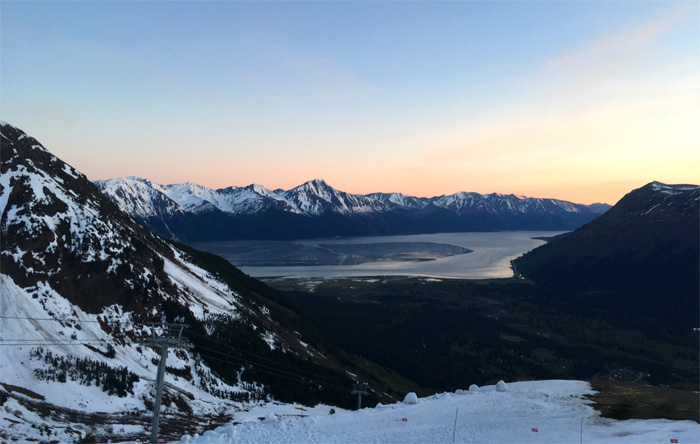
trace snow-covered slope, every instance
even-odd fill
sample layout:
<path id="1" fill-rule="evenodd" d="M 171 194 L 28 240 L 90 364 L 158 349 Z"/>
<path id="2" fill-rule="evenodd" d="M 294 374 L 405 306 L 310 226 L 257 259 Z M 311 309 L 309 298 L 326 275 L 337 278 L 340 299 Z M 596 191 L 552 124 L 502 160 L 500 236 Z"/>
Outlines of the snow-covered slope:
<path id="1" fill-rule="evenodd" d="M 349 194 L 335 189 L 331 187 L 324 181 L 320 179 L 315 179 L 292 189 L 284 193 L 285 201 L 289 203 L 298 213 L 313 215 L 319 215 L 328 212 L 333 212 L 343 214 L 381 212 L 387 211 L 387 208 L 381 203 L 365 196 Z"/>
<path id="2" fill-rule="evenodd" d="M 401 193 L 373 193 L 366 196 L 382 202 L 392 208 L 396 209 L 409 210 L 422 209 L 430 203 L 430 198 L 422 198 L 410 196 L 406 196 Z"/>
<path id="3" fill-rule="evenodd" d="M 473 385 L 468 391 L 461 390 L 422 398 L 407 397 L 405 402 L 331 415 L 304 417 L 287 417 L 270 414 L 261 422 L 225 426 L 198 436 L 186 436 L 179 442 L 183 444 L 276 443 L 451 443 L 509 444 L 540 443 L 586 443 L 591 444 L 614 443 L 642 444 L 647 443 L 696 443 L 700 441 L 700 425 L 693 421 L 645 420 L 617 421 L 600 417 L 584 396 L 593 392 L 587 382 L 554 380 L 506 383 L 479 388 Z"/>
<path id="4" fill-rule="evenodd" d="M 610 207 L 603 204 L 597 204 L 593 206 L 583 205 L 561 200 L 536 198 L 510 194 L 506 195 L 498 193 L 484 194 L 469 192 L 460 192 L 450 195 L 446 195 L 429 198 L 420 198 L 403 195 L 399 193 L 375 193 L 368 196 L 381 201 L 394 209 L 409 210 L 422 209 L 431 204 L 450 211 L 459 215 L 471 213 L 503 214 L 514 213 L 555 214 L 560 212 L 573 213 L 602 213 Z"/>
<path id="5" fill-rule="evenodd" d="M 648 218 L 658 218 L 673 217 L 678 214 L 691 217 L 698 215 L 698 208 L 700 204 L 700 186 L 696 185 L 683 184 L 679 185 L 672 185 L 664 184 L 656 181 L 651 183 L 639 190 L 641 194 L 646 191 L 644 197 L 646 200 L 645 206 L 639 215 Z"/>
<path id="6" fill-rule="evenodd" d="M 588 210 L 586 206 L 560 200 L 532 198 L 516 195 L 504 195 L 496 193 L 485 195 L 474 193 L 461 193 L 443 197 L 434 200 L 436 205 L 443 208 L 450 209 L 459 214 L 464 212 L 477 210 L 495 213 L 500 212 L 529 213 L 551 213 L 556 211 L 575 212 L 579 212 Z"/>
<path id="7" fill-rule="evenodd" d="M 278 208 L 284 211 L 293 211 L 281 193 L 271 191 L 262 186 L 253 184 L 245 187 L 230 187 L 218 190 L 214 192 L 217 197 L 213 197 L 211 201 L 215 201 L 218 209 L 224 212 L 232 214 L 253 214 L 271 208 Z"/>
<path id="8" fill-rule="evenodd" d="M 156 184 L 152 185 L 154 188 L 170 198 L 188 211 L 197 213 L 199 212 L 210 211 L 214 208 L 218 207 L 217 194 L 213 191 L 205 187 L 193 183 L 187 182 L 187 183 L 163 186 Z"/>
<path id="9" fill-rule="evenodd" d="M 184 207 L 179 203 L 164 193 L 161 187 L 147 180 L 135 177 L 124 178 L 104 181 L 99 181 L 93 182 L 103 194 L 115 196 L 119 204 L 121 210 L 135 217 L 145 217 L 154 216 L 162 218 L 187 211 L 191 211 L 192 207 Z"/>
<path id="10" fill-rule="evenodd" d="M 186 318 L 193 336 L 187 338 L 198 347 L 181 349 L 169 354 L 163 410 L 174 415 L 226 415 L 246 407 L 244 402 L 269 399 L 269 388 L 241 375 L 241 360 L 211 370 L 224 356 L 202 356 L 203 347 L 224 347 L 256 347 L 258 356 L 275 350 L 304 359 L 321 359 L 322 355 L 273 319 L 263 297 L 254 292 L 257 285 L 232 267 L 224 269 L 227 279 L 194 263 L 194 252 L 185 252 L 156 236 L 122 212 L 80 173 L 48 152 L 40 143 L 4 121 L 0 125 L 1 158 L 0 199 L 2 246 L 0 263 L 0 405 L 8 403 L 0 417 L 0 439 L 24 440 L 49 421 L 57 427 L 53 436 L 63 442 L 84 436 L 91 420 L 84 415 L 113 414 L 132 424 L 131 414 L 145 415 L 152 408 L 152 392 L 159 356 L 157 349 L 140 343 L 146 337 L 163 334 L 162 327 L 149 324 L 172 320 L 176 313 Z M 122 181 L 129 187 L 110 188 L 110 184 L 100 184 L 105 189 L 157 196 L 149 183 L 134 178 Z M 151 201 L 126 199 L 134 211 L 149 211 Z M 163 200 L 173 212 L 184 211 L 178 203 Z M 39 410 L 52 418 L 36 416 Z"/>
<path id="11" fill-rule="evenodd" d="M 36 290 L 21 288 L 8 275 L 0 274 L 0 306 L 2 310 L 0 382 L 11 398 L 0 420 L 1 438 L 21 441 L 34 436 L 38 428 L 51 423 L 55 439 L 66 442 L 89 433 L 90 425 L 60 417 L 74 411 L 88 417 L 99 412 L 123 417 L 122 425 L 134 423 L 124 416 L 131 414 L 144 415 L 151 410 L 158 357 L 157 350 L 139 345 L 138 339 L 149 336 L 153 328 L 144 324 L 140 317 L 116 304 L 105 307 L 97 313 L 87 313 L 63 297 L 44 282 L 39 282 Z M 165 373 L 164 414 L 179 415 L 190 411 L 202 415 L 219 415 L 244 408 L 243 404 L 215 395 L 213 388 L 246 398 L 250 397 L 250 389 L 244 383 L 230 384 L 217 377 L 195 353 L 180 351 L 168 355 L 168 368 L 183 370 L 180 375 Z M 235 313 L 234 295 L 230 291 L 222 292 L 209 290 L 196 296 L 206 298 L 200 307 L 223 314 Z M 171 262 L 168 267 L 179 270 L 181 281 L 198 278 Z M 131 433 L 141 435 L 148 430 L 147 423 L 129 429 Z M 51 412 L 48 416 L 36 417 L 38 408 Z M 179 288 L 192 297 L 194 292 L 183 285 Z M 46 403 L 43 407 L 31 401 Z"/>

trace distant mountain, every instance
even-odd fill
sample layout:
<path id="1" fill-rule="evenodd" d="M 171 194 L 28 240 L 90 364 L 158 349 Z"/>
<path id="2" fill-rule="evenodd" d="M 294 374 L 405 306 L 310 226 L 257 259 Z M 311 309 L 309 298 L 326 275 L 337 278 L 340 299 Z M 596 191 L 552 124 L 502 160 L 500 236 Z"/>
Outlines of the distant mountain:
<path id="1" fill-rule="evenodd" d="M 699 307 L 700 234 L 699 219 L 700 187 L 696 185 L 669 185 L 653 182 L 627 194 L 614 207 L 598 218 L 570 233 L 565 234 L 530 252 L 515 261 L 518 272 L 542 284 L 569 290 L 590 303 L 625 309 L 620 311 L 644 311 L 649 318 L 662 318 L 674 325 L 697 326 Z"/>
<path id="2" fill-rule="evenodd" d="M 260 185 L 254 185 L 213 190 L 193 184 L 159 185 L 144 179 L 130 177 L 95 182 L 98 188 L 124 211 L 138 220 L 155 232 L 169 238 L 184 241 L 247 239 L 284 239 L 363 235 L 377 235 L 409 231 L 415 225 L 374 199 L 342 192 L 334 189 L 321 180 L 314 180 L 287 191 L 281 190 L 270 191 Z"/>
<path id="3" fill-rule="evenodd" d="M 240 272 L 221 258 L 170 243 L 146 230 L 104 196 L 85 176 L 51 154 L 39 142 L 5 122 L 0 123 L 0 226 L 2 233 L 0 272 L 0 406 L 8 401 L 14 410 L 0 419 L 1 440 L 24 440 L 24 430 L 56 424 L 52 438 L 67 442 L 85 435 L 89 423 L 108 415 L 112 424 L 148 424 L 159 351 L 138 341 L 162 331 L 148 323 L 183 317 L 188 325 L 184 335 L 192 347 L 171 352 L 168 361 L 163 407 L 174 418 L 230 416 L 250 403 L 274 399 L 311 403 L 352 400 L 350 393 L 320 390 L 328 377 L 347 388 L 353 380 L 347 378 L 337 360 L 315 346 L 302 341 L 298 319 L 289 309 L 279 310 L 274 290 Z M 221 211 L 202 196 L 210 198 L 205 189 L 194 187 L 166 187 L 171 196 L 182 196 L 179 204 L 148 182 L 129 179 L 129 187 L 111 188 L 132 213 L 163 218 L 190 217 L 192 207 L 203 213 Z M 189 422 L 190 433 L 202 430 L 201 424 Z M 133 437 L 141 440 L 143 428 L 138 431 Z"/>
<path id="4" fill-rule="evenodd" d="M 419 198 L 407 196 L 397 193 L 377 193 L 368 195 L 381 201 L 393 210 L 428 223 L 433 231 L 483 231 L 506 230 L 570 230 L 590 221 L 611 207 L 606 204 L 581 205 L 561 200 L 534 198 L 515 195 L 491 194 L 482 194 L 470 192 L 461 192 L 451 195 L 428 198 Z"/>
<path id="5" fill-rule="evenodd" d="M 406 234 L 441 232 L 516 230 L 567 230 L 575 228 L 595 218 L 610 207 L 604 204 L 581 205 L 559 200 L 530 198 L 512 195 L 465 193 L 429 198 L 421 198 L 394 194 L 377 193 L 366 195 L 349 194 L 335 189 L 322 180 L 313 180 L 287 191 L 281 190 L 271 191 L 259 185 L 212 190 L 195 184 L 159 185 L 144 179 L 130 177 L 95 182 L 99 189 L 122 209 L 156 232 L 169 238 L 187 241 L 245 239 L 289 239 L 314 237 Z"/>
<path id="6" fill-rule="evenodd" d="M 308 216 L 317 216 L 328 213 L 349 214 L 362 214 L 372 212 L 385 212 L 389 209 L 373 199 L 362 196 L 353 195 L 336 190 L 319 179 L 307 182 L 288 191 L 279 190 L 271 191 L 259 185 L 252 185 L 245 187 L 232 187 L 215 190 L 191 183 L 160 185 L 147 180 L 133 177 L 94 182 L 98 187 L 128 213 L 141 218 L 161 214 L 172 214 L 176 211 L 197 213 L 204 213 L 216 210 L 235 215 L 247 215 L 275 209 Z M 163 201 L 164 196 L 170 200 Z"/>

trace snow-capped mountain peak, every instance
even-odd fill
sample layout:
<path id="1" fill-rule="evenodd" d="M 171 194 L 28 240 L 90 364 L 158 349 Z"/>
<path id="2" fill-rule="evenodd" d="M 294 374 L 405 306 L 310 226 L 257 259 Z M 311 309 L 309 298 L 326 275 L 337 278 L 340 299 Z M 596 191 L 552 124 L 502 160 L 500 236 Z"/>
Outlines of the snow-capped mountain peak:
<path id="1" fill-rule="evenodd" d="M 626 202 L 634 212 L 639 212 L 640 216 L 649 218 L 662 219 L 669 217 L 673 217 L 674 214 L 682 214 L 697 217 L 698 207 L 700 203 L 700 186 L 687 184 L 678 184 L 670 185 L 655 181 L 637 190 L 635 190 L 624 197 L 620 202 Z"/>
<path id="2" fill-rule="evenodd" d="M 322 179 L 314 179 L 296 187 L 284 194 L 294 199 L 294 196 L 305 195 L 310 199 L 316 198 L 328 202 L 332 202 L 334 197 L 338 196 L 339 192 L 330 186 Z"/>
<path id="3" fill-rule="evenodd" d="M 364 196 L 354 195 L 337 190 L 330 186 L 323 179 L 316 179 L 307 182 L 284 193 L 285 201 L 295 210 L 299 213 L 307 215 L 320 215 L 326 213 L 353 214 L 385 210 L 382 204 Z"/>
<path id="4" fill-rule="evenodd" d="M 211 211 L 212 207 L 217 207 L 216 199 L 217 195 L 214 191 L 206 187 L 189 182 L 178 184 L 171 184 L 162 186 L 154 184 L 154 188 L 160 191 L 181 206 L 189 211 L 196 213 L 206 211 Z"/>
<path id="5" fill-rule="evenodd" d="M 408 210 L 422 209 L 428 205 L 431 199 L 407 196 L 402 193 L 393 192 L 395 193 L 373 193 L 366 196 L 382 202 L 391 208 L 395 209 Z"/>
<path id="6" fill-rule="evenodd" d="M 655 181 L 649 184 L 653 191 L 667 194 L 671 194 L 675 195 L 680 194 L 685 191 L 690 191 L 698 189 L 698 185 L 690 185 L 686 184 L 672 185 L 665 184 L 657 181 Z"/>
<path id="7" fill-rule="evenodd" d="M 272 197 L 277 195 L 278 194 L 268 189 L 261 185 L 256 184 L 252 184 L 245 188 L 249 189 L 253 192 L 261 196 L 268 197 Z"/>
<path id="8" fill-rule="evenodd" d="M 188 211 L 175 201 L 170 198 L 157 187 L 148 180 L 132 176 L 124 178 L 95 181 L 94 183 L 103 194 L 110 196 L 115 203 L 126 213 L 138 218 L 154 216 L 161 219 L 179 213 L 183 213 Z"/>

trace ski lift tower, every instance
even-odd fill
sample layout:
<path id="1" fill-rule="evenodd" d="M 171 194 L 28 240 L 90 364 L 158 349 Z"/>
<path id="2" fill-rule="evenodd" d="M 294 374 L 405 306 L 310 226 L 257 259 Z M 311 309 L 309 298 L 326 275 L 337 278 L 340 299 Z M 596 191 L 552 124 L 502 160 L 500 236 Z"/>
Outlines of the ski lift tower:
<path id="1" fill-rule="evenodd" d="M 157 375 L 156 388 L 156 394 L 154 402 L 154 408 L 151 432 L 151 437 L 149 443 L 157 443 L 159 418 L 159 414 L 161 403 L 164 375 L 169 347 L 183 347 L 182 333 L 183 329 L 188 326 L 184 322 L 184 316 L 175 318 L 175 323 L 147 323 L 151 326 L 152 336 L 139 342 L 143 345 L 148 345 L 160 348 L 160 358 Z M 156 331 L 157 329 L 163 332 L 162 336 L 156 338 Z"/>
<path id="2" fill-rule="evenodd" d="M 353 385 L 353 389 L 351 393 L 353 394 L 357 394 L 358 396 L 358 405 L 357 409 L 360 410 L 361 408 L 361 401 L 362 395 L 368 395 L 369 393 L 369 384 L 364 382 L 360 383 L 359 382 L 354 384 Z"/>

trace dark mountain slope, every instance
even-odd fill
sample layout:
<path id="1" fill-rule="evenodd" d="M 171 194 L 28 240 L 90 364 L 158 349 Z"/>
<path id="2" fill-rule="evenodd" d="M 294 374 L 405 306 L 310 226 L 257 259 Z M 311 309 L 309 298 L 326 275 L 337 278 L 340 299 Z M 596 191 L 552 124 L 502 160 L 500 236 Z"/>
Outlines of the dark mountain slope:
<path id="1" fill-rule="evenodd" d="M 666 185 L 654 182 L 629 193 L 604 215 L 572 232 L 559 237 L 516 260 L 518 272 L 542 284 L 583 294 L 588 302 L 613 307 L 644 311 L 649 317 L 682 323 L 684 327 L 697 326 L 698 319 L 699 275 L 699 187 L 694 185 Z"/>
<path id="2" fill-rule="evenodd" d="M 175 293 L 163 270 L 163 263 L 158 254 L 174 260 L 174 255 L 164 242 L 134 222 L 107 199 L 81 174 L 49 153 L 35 140 L 12 126 L 2 126 L 2 180 L 0 191 L 5 198 L 1 203 L 2 218 L 3 250 L 0 260 L 3 273 L 12 277 L 22 287 L 31 287 L 43 282 L 88 313 L 93 313 L 106 306 L 119 304 L 128 310 L 143 313 L 149 311 L 162 300 L 162 295 Z M 148 270 L 152 277 L 147 278 L 143 270 Z"/>

